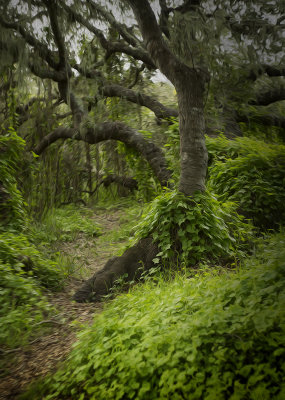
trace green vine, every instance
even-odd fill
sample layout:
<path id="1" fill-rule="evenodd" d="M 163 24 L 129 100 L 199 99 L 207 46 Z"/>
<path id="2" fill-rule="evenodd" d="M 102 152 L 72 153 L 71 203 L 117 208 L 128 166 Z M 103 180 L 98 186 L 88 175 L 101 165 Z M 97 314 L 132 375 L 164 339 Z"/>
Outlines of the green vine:
<path id="1" fill-rule="evenodd" d="M 209 193 L 197 193 L 192 197 L 188 197 L 176 191 L 166 191 L 155 199 L 146 211 L 141 222 L 136 228 L 136 240 L 145 237 L 151 236 L 158 245 L 160 251 L 153 262 L 158 263 L 168 261 L 176 261 L 185 265 L 194 265 L 201 261 L 216 261 L 228 263 L 237 258 L 242 257 L 248 249 L 252 233 L 252 226 L 242 221 L 242 217 L 235 213 L 235 203 L 222 203 Z"/>

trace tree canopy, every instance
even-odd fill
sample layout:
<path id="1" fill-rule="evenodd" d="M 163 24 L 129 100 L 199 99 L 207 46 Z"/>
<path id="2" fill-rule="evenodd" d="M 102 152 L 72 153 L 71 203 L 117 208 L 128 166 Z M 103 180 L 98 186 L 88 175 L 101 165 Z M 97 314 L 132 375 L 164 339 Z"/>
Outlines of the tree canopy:
<path id="1" fill-rule="evenodd" d="M 207 164 L 204 134 L 217 129 L 234 135 L 241 134 L 239 122 L 276 126 L 284 129 L 283 109 L 277 106 L 284 98 L 284 55 L 282 51 L 284 44 L 283 28 L 284 24 L 283 2 L 266 1 L 187 1 L 183 2 L 169 1 L 150 2 L 122 1 L 118 3 L 109 2 L 21 1 L 4 1 L 1 6 L 1 70 L 6 73 L 14 65 L 14 80 L 24 80 L 30 94 L 27 103 L 16 104 L 17 126 L 24 123 L 33 104 L 48 101 L 53 112 L 64 103 L 67 107 L 64 114 L 58 115 L 52 129 L 40 140 L 33 139 L 33 150 L 39 155 L 51 144 L 57 140 L 71 138 L 93 144 L 110 139 L 119 140 L 138 151 L 148 162 L 162 185 L 166 186 L 170 176 L 162 153 L 133 127 L 115 120 L 106 122 L 102 108 L 106 98 L 119 98 L 149 108 L 159 120 L 180 116 L 181 165 L 180 190 L 187 194 L 204 187 Z M 178 107 L 169 107 L 141 90 L 142 84 L 158 72 L 163 73 L 176 88 Z M 48 98 L 31 97 L 31 81 L 33 77 L 51 83 Z M 3 83 L 2 88 L 6 87 L 14 83 Z"/>

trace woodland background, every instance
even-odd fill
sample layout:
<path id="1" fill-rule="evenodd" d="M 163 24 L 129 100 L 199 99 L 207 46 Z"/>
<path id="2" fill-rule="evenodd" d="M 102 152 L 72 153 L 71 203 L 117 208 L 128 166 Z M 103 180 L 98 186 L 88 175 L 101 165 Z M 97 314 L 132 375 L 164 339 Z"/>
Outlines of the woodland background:
<path id="1" fill-rule="evenodd" d="M 1 390 L 5 398 L 40 399 L 283 399 L 285 395 L 284 375 L 285 245 L 285 161 L 284 2 L 261 0 L 110 1 L 13 0 L 1 2 L 0 9 L 0 300 Z M 54 353 L 49 341 L 54 333 L 58 336 Z M 43 367 L 50 354 L 51 366 Z M 63 364 L 55 366 L 55 362 L 67 358 Z"/>

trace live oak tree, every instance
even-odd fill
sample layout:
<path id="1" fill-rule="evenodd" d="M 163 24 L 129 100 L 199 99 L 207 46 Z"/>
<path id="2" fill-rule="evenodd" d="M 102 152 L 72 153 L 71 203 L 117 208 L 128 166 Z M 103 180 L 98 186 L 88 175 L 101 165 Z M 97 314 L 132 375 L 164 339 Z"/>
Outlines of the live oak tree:
<path id="1" fill-rule="evenodd" d="M 208 158 L 205 143 L 205 109 L 209 93 L 213 97 L 218 109 L 223 113 L 230 112 L 235 122 L 246 121 L 250 118 L 238 104 L 234 91 L 228 90 L 237 82 L 241 87 L 241 80 L 250 92 L 250 85 L 264 76 L 269 77 L 283 77 L 282 55 L 284 15 L 281 2 L 255 0 L 251 2 L 230 0 L 198 0 L 172 1 L 160 0 L 159 4 L 145 0 L 126 0 L 118 2 L 73 1 L 69 2 L 60 0 L 24 1 L 5 1 L 0 7 L 0 21 L 2 37 L 0 43 L 2 54 L 8 54 L 12 63 L 24 61 L 30 72 L 41 79 L 53 81 L 57 86 L 57 102 L 64 102 L 69 107 L 72 118 L 72 126 L 61 125 L 45 136 L 34 148 L 35 153 L 40 154 L 59 139 L 71 139 L 93 144 L 111 139 L 118 140 L 135 149 L 147 160 L 162 186 L 167 186 L 171 175 L 161 149 L 146 139 L 136 130 L 119 121 L 98 122 L 88 117 L 88 112 L 96 105 L 97 97 L 80 99 L 76 91 L 76 80 L 78 76 L 96 83 L 99 97 L 119 97 L 148 108 L 159 118 L 179 117 L 181 171 L 178 190 L 186 195 L 192 195 L 197 191 L 204 191 Z M 174 86 L 177 94 L 178 110 L 165 106 L 155 99 L 133 89 L 139 77 L 156 70 L 162 72 Z M 261 86 L 258 93 L 246 99 L 248 105 L 267 105 L 272 102 L 284 100 L 284 85 L 278 88 L 278 84 L 266 93 Z M 108 71 L 108 65 L 115 55 L 133 70 L 133 82 L 119 82 Z M 85 62 L 79 62 L 80 57 L 77 51 L 77 43 L 82 36 L 87 34 L 91 41 L 86 45 L 91 58 Z M 273 119 L 265 115 L 261 123 L 284 127 L 284 118 Z M 28 103 L 19 110 L 19 119 L 23 119 Z M 108 281 L 112 269 L 108 263 Z M 220 83 L 224 92 L 219 94 Z M 224 79 L 226 74 L 230 76 L 230 80 Z M 134 263 L 139 266 L 137 258 Z"/>

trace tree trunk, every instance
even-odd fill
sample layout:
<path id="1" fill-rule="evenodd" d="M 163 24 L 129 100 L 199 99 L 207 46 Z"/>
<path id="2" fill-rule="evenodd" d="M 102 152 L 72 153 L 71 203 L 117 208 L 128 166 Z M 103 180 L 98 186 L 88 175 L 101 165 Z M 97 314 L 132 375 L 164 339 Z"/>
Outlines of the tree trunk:
<path id="1" fill-rule="evenodd" d="M 185 77 L 176 82 L 176 88 L 178 96 L 179 110 L 180 149 L 180 153 L 181 173 L 179 185 L 179 190 L 186 195 L 192 195 L 197 191 L 205 191 L 205 181 L 207 169 L 208 155 L 205 143 L 205 130 L 204 107 L 204 80 L 195 70 L 190 70 Z"/>

